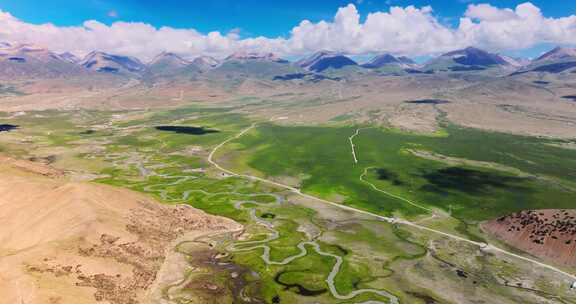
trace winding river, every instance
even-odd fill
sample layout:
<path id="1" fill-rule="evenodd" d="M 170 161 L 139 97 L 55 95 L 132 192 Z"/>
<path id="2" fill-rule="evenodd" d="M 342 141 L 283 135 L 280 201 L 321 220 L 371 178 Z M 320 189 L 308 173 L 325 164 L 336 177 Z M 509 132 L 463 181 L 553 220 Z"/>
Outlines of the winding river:
<path id="1" fill-rule="evenodd" d="M 335 280 L 341 269 L 344 261 L 342 257 L 322 250 L 319 244 L 315 239 L 319 236 L 309 236 L 309 240 L 298 242 L 297 247 L 300 252 L 279 261 L 271 260 L 270 255 L 271 249 L 268 243 L 278 239 L 281 235 L 275 228 L 273 223 L 257 216 L 257 212 L 260 207 L 267 207 L 284 204 L 284 197 L 278 194 L 264 193 L 256 193 L 250 194 L 234 192 L 222 192 L 212 193 L 199 189 L 192 189 L 182 192 L 179 197 L 170 197 L 170 191 L 165 189 L 199 177 L 191 175 L 172 175 L 157 172 L 153 169 L 163 168 L 169 165 L 157 163 L 150 163 L 137 157 L 126 158 L 116 154 L 108 154 L 104 157 L 116 166 L 135 166 L 144 178 L 155 177 L 170 181 L 142 187 L 145 192 L 158 194 L 162 200 L 169 202 L 179 202 L 186 201 L 192 193 L 201 193 L 208 196 L 223 195 L 230 195 L 247 198 L 247 200 L 237 200 L 233 201 L 235 209 L 248 212 L 253 222 L 269 231 L 265 239 L 261 240 L 236 242 L 229 245 L 224 249 L 229 252 L 246 252 L 262 250 L 260 257 L 266 265 L 286 265 L 298 259 L 306 257 L 310 249 L 320 255 L 335 260 L 334 264 L 325 281 L 332 296 L 340 300 L 350 300 L 361 294 L 370 293 L 389 299 L 387 302 L 376 301 L 362 302 L 366 304 L 399 304 L 398 298 L 387 291 L 375 289 L 359 289 L 346 294 L 339 293 L 335 285 Z M 257 196 L 272 196 L 275 200 L 271 203 L 263 203 L 248 199 Z M 247 203 L 255 207 L 246 207 Z"/>

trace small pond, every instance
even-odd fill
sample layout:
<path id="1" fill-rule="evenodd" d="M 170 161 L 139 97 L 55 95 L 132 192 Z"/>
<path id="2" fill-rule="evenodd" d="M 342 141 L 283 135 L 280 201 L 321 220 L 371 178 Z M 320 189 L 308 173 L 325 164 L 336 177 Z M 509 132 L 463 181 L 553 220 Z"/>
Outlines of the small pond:
<path id="1" fill-rule="evenodd" d="M 159 126 L 155 127 L 156 130 L 163 131 L 172 132 L 180 134 L 197 135 L 203 135 L 213 133 L 218 133 L 221 131 L 210 129 L 209 129 L 202 127 L 179 126 L 178 126 Z"/>

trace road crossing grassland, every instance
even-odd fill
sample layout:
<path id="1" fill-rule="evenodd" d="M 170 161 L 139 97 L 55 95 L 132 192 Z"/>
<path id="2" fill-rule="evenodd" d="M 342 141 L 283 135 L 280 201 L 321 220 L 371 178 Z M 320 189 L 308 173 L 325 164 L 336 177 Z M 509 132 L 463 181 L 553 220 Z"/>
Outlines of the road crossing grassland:
<path id="1" fill-rule="evenodd" d="M 221 171 L 232 176 L 240 177 L 255 181 L 258 181 L 273 186 L 287 190 L 308 199 L 328 204 L 341 209 L 361 214 L 391 223 L 409 226 L 421 230 L 446 237 L 458 241 L 478 246 L 481 250 L 497 252 L 532 264 L 558 273 L 566 277 L 572 281 L 576 281 L 576 275 L 566 272 L 555 267 L 508 251 L 495 246 L 491 244 L 473 241 L 460 236 L 427 227 L 400 218 L 383 216 L 378 214 L 344 205 L 304 193 L 300 189 L 287 185 L 264 178 L 250 175 L 237 173 L 223 167 L 215 161 L 215 155 L 222 147 L 231 142 L 238 139 L 257 127 L 257 123 L 254 123 L 237 134 L 225 140 L 213 148 L 208 157 L 208 162 Z M 353 138 L 349 140 L 353 145 Z"/>
<path id="2" fill-rule="evenodd" d="M 120 126 L 117 130 L 115 125 L 107 125 L 115 130 L 114 144 L 107 147 L 103 160 L 114 163 L 113 168 L 117 168 L 118 172 L 112 171 L 105 171 L 113 177 L 106 182 L 122 186 L 130 185 L 137 190 L 156 194 L 162 200 L 168 202 L 190 202 L 192 194 L 196 197 L 209 196 L 214 198 L 205 206 L 208 212 L 216 210 L 211 208 L 218 208 L 217 213 L 224 216 L 242 214 L 238 217 L 246 217 L 244 212 L 238 212 L 237 207 L 260 209 L 258 204 L 246 204 L 232 206 L 228 209 L 224 207 L 230 205 L 230 199 L 220 200 L 215 198 L 227 195 L 233 196 L 232 201 L 236 202 L 240 199 L 261 200 L 246 193 L 256 193 L 261 192 L 256 188 L 247 190 L 244 194 L 230 192 L 235 188 L 203 186 L 201 174 L 191 170 L 206 164 L 200 159 L 201 155 L 194 157 L 194 165 L 190 165 L 191 159 L 189 152 L 184 156 L 177 156 L 167 152 L 184 150 L 191 145 L 190 137 L 154 132 L 149 130 L 148 125 L 172 123 L 172 116 L 159 120 L 155 118 L 137 133 L 126 132 L 130 126 Z M 196 137 L 192 142 L 203 145 L 218 146 L 211 150 L 209 157 L 213 166 L 230 175 L 249 180 L 256 180 L 279 189 L 284 189 L 308 199 L 317 201 L 338 208 L 386 222 L 410 226 L 414 223 L 397 218 L 378 215 L 377 212 L 368 212 L 359 208 L 352 208 L 327 200 L 305 193 L 300 189 L 265 179 L 247 175 L 235 174 L 235 169 L 230 170 L 219 164 L 216 158 L 221 150 L 229 143 L 244 136 L 253 135 L 249 132 L 262 125 L 253 125 L 246 129 L 250 123 L 245 121 L 240 125 L 235 124 L 229 125 L 224 121 L 213 122 L 219 117 L 210 116 L 204 120 L 195 120 L 194 125 L 203 125 L 216 126 L 226 125 L 225 130 L 232 132 L 243 131 L 230 139 L 226 133 L 215 134 L 209 137 Z M 274 249 L 267 260 L 278 261 L 284 261 L 287 257 L 300 256 L 305 248 L 307 252 L 306 256 L 311 258 L 292 261 L 296 264 L 318 258 L 321 252 L 329 254 L 319 259 L 327 262 L 321 272 L 322 276 L 322 282 L 326 282 L 332 295 L 338 292 L 347 297 L 351 294 L 352 288 L 342 283 L 342 277 L 348 278 L 349 273 L 346 267 L 347 259 L 342 257 L 345 264 L 341 265 L 337 264 L 339 251 L 331 251 L 329 246 L 319 248 L 300 239 L 293 244 L 293 251 L 285 247 L 269 244 Z M 67 136 L 67 142 L 82 139 L 87 136 L 76 135 L 72 133 L 67 133 L 71 128 L 66 119 L 58 118 L 55 123 L 65 125 L 54 135 L 71 134 L 76 136 Z M 466 242 L 475 246 L 480 246 L 485 244 L 470 241 L 464 238 L 460 238 L 456 241 Z M 366 158 L 365 144 L 359 145 L 362 149 L 358 156 Z M 240 182 L 235 178 L 216 179 L 224 184 L 228 181 Z M 344 149 L 343 160 L 350 162 L 348 150 Z M 339 290 L 332 290 L 336 273 L 340 279 L 335 279 Z M 130 176 L 139 176 L 146 181 L 132 180 Z M 99 138 L 99 131 L 89 137 L 92 140 Z M 283 234 L 287 232 L 280 227 L 273 227 Z M 365 294 L 359 297 L 365 299 L 372 296 Z M 253 254 L 246 255 L 246 259 L 253 259 Z M 348 133 L 337 136 L 343 135 L 342 140 L 348 138 Z M 428 230 L 425 226 L 420 225 L 418 229 Z M 355 181 L 360 174 L 351 175 Z M 347 142 L 343 141 L 343 147 L 348 149 Z M 93 126 L 84 126 L 85 129 L 93 129 Z M 261 264 L 259 257 L 254 264 Z M 444 235 L 454 240 L 455 236 Z M 249 244 L 238 247 L 245 249 Z M 365 136 L 351 138 L 358 140 Z M 429 233 L 442 233 L 436 230 Z M 361 166 L 367 166 L 366 160 Z M 325 281 L 332 279 L 332 283 Z M 374 239 L 371 234 L 370 241 Z M 118 174 L 119 179 L 114 178 Z M 251 213 L 252 219 L 255 214 Z M 376 293 L 381 296 L 385 294 Z M 330 273 L 330 277 L 325 276 Z"/>

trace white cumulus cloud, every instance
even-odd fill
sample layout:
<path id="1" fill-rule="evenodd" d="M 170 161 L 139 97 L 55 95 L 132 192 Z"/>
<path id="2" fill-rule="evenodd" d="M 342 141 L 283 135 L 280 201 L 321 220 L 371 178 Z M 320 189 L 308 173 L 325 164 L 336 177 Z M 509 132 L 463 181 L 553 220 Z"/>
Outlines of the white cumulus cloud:
<path id="1" fill-rule="evenodd" d="M 466 42 L 497 50 L 527 48 L 539 43 L 576 44 L 576 15 L 558 18 L 548 18 L 544 16 L 539 8 L 530 3 L 524 3 L 517 6 L 514 10 L 508 9 L 501 9 L 488 5 L 470 5 L 464 16 L 460 21 L 458 31 Z"/>
<path id="2" fill-rule="evenodd" d="M 168 27 L 156 27 L 143 23 L 118 21 L 109 25 L 93 20 L 89 20 L 78 26 L 61 27 L 50 24 L 31 24 L 18 19 L 7 12 L 0 11 L 0 40 L 40 44 L 56 51 L 69 51 L 82 55 L 94 50 L 131 55 L 147 60 L 163 51 L 168 51 L 192 57 L 203 54 L 221 57 L 235 51 L 277 52 L 281 55 L 302 55 L 319 50 L 330 50 L 353 54 L 385 52 L 408 55 L 430 55 L 472 45 L 496 51 L 522 49 L 541 43 L 576 44 L 576 15 L 557 18 L 545 17 L 539 8 L 528 2 L 513 8 L 500 8 L 487 4 L 470 4 L 456 27 L 444 24 L 431 7 L 392 7 L 386 11 L 379 11 L 368 14 L 363 21 L 354 4 L 339 8 L 333 19 L 315 22 L 304 20 L 292 29 L 286 38 L 257 37 L 242 39 L 237 30 L 226 33 L 219 32 L 201 33 L 194 29 L 179 29 Z"/>

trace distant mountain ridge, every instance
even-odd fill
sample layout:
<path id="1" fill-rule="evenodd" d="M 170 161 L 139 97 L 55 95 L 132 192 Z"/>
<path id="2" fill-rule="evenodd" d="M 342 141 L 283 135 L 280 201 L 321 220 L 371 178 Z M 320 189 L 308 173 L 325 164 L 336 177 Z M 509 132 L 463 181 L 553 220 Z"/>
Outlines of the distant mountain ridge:
<path id="1" fill-rule="evenodd" d="M 200 72 L 200 69 L 191 62 L 174 53 L 167 52 L 163 52 L 158 55 L 150 62 L 146 65 L 144 74 L 147 79 L 157 80 L 160 78 L 174 78 L 183 75 L 188 75 Z"/>
<path id="2" fill-rule="evenodd" d="M 347 66 L 358 66 L 358 63 L 342 54 L 336 52 L 326 51 L 320 51 L 308 57 L 296 62 L 296 65 L 307 70 L 315 72 L 322 72 L 330 68 L 335 69 L 340 69 Z"/>
<path id="3" fill-rule="evenodd" d="M 192 75 L 219 73 L 221 78 L 228 74 L 237 74 L 233 77 L 250 77 L 276 79 L 294 79 L 299 77 L 284 77 L 290 74 L 298 75 L 323 74 L 331 77 L 300 77 L 304 79 L 331 79 L 335 77 L 346 77 L 352 73 L 375 73 L 381 75 L 426 74 L 447 72 L 472 73 L 480 71 L 496 69 L 506 71 L 511 75 L 515 75 L 532 72 L 545 73 L 560 73 L 576 70 L 576 49 L 557 47 L 529 62 L 490 52 L 474 47 L 470 47 L 445 53 L 420 65 L 407 57 L 384 53 L 376 55 L 369 61 L 360 65 L 353 59 L 344 54 L 332 51 L 320 51 L 294 62 L 290 62 L 273 53 L 267 52 L 253 52 L 241 51 L 233 53 L 221 60 L 208 56 L 200 56 L 193 59 L 184 58 L 179 54 L 164 51 L 145 64 L 138 58 L 96 51 L 90 53 L 81 59 L 69 52 L 57 53 L 36 45 L 0 42 L 0 78 L 12 78 L 71 77 L 93 73 L 118 75 L 128 77 L 155 79 L 163 77 L 194 76 Z"/>
<path id="4" fill-rule="evenodd" d="M 292 73 L 296 73 L 300 71 L 297 67 L 288 61 L 273 53 L 245 52 L 235 52 L 227 57 L 218 64 L 205 72 L 206 76 L 215 80 L 229 80 L 234 79 L 239 82 L 246 78 L 265 79 L 273 79 L 274 76 Z"/>
<path id="5" fill-rule="evenodd" d="M 215 58 L 214 58 L 210 56 L 201 56 L 196 58 L 191 62 L 195 65 L 202 71 L 206 71 L 217 67 L 221 62 Z"/>
<path id="6" fill-rule="evenodd" d="M 576 48 L 569 48 L 557 47 L 545 53 L 539 57 L 535 60 L 536 62 L 540 61 L 557 60 L 571 59 L 576 58 Z"/>
<path id="7" fill-rule="evenodd" d="M 98 72 L 108 73 L 129 74 L 137 74 L 145 71 L 146 67 L 140 60 L 134 57 L 125 56 L 110 54 L 98 51 L 94 51 L 87 55 L 79 64 L 87 69 Z"/>
<path id="8" fill-rule="evenodd" d="M 240 61 L 248 61 L 252 60 L 261 61 L 265 61 L 283 63 L 288 63 L 290 62 L 281 58 L 277 55 L 273 53 L 267 53 L 247 52 L 236 52 L 225 58 L 225 61 L 237 60 Z"/>
<path id="9" fill-rule="evenodd" d="M 413 60 L 409 58 L 404 56 L 396 57 L 390 54 L 381 54 L 374 57 L 368 62 L 362 65 L 362 67 L 374 69 L 381 68 L 387 66 L 396 66 L 404 68 L 411 68 L 416 66 L 416 64 Z"/>
<path id="10" fill-rule="evenodd" d="M 7 79 L 52 78 L 70 77 L 86 75 L 87 71 L 81 67 L 76 63 L 70 62 L 70 59 L 57 54 L 41 47 L 29 44 L 15 44 L 4 42 L 0 44 L 0 79 Z"/>
<path id="11" fill-rule="evenodd" d="M 151 66 L 159 64 L 168 64 L 180 67 L 185 66 L 191 64 L 191 62 L 185 59 L 174 53 L 168 52 L 163 52 L 158 55 L 149 63 L 148 62 L 148 66 Z"/>
<path id="12" fill-rule="evenodd" d="M 531 62 L 531 63 L 512 73 L 512 76 L 530 73 L 544 73 L 555 74 L 575 72 L 576 74 L 576 48 L 571 48 L 557 47 L 545 53 Z"/>
<path id="13" fill-rule="evenodd" d="M 423 70 L 442 71 L 460 72 L 475 71 L 480 71 L 492 68 L 501 68 L 505 67 L 509 68 L 513 67 L 512 61 L 498 54 L 492 53 L 473 47 L 469 47 L 459 50 L 451 51 L 431 60 L 425 64 Z"/>
<path id="14" fill-rule="evenodd" d="M 500 65 L 507 65 L 510 63 L 497 54 L 490 53 L 486 51 L 473 47 L 467 47 L 467 48 L 446 53 L 440 57 L 450 57 L 456 62 L 463 65 L 477 65 L 481 66 Z"/>
<path id="15" fill-rule="evenodd" d="M 77 64 L 82 60 L 73 54 L 69 52 L 66 52 L 64 53 L 59 54 L 60 57 L 65 60 L 71 63 Z"/>

